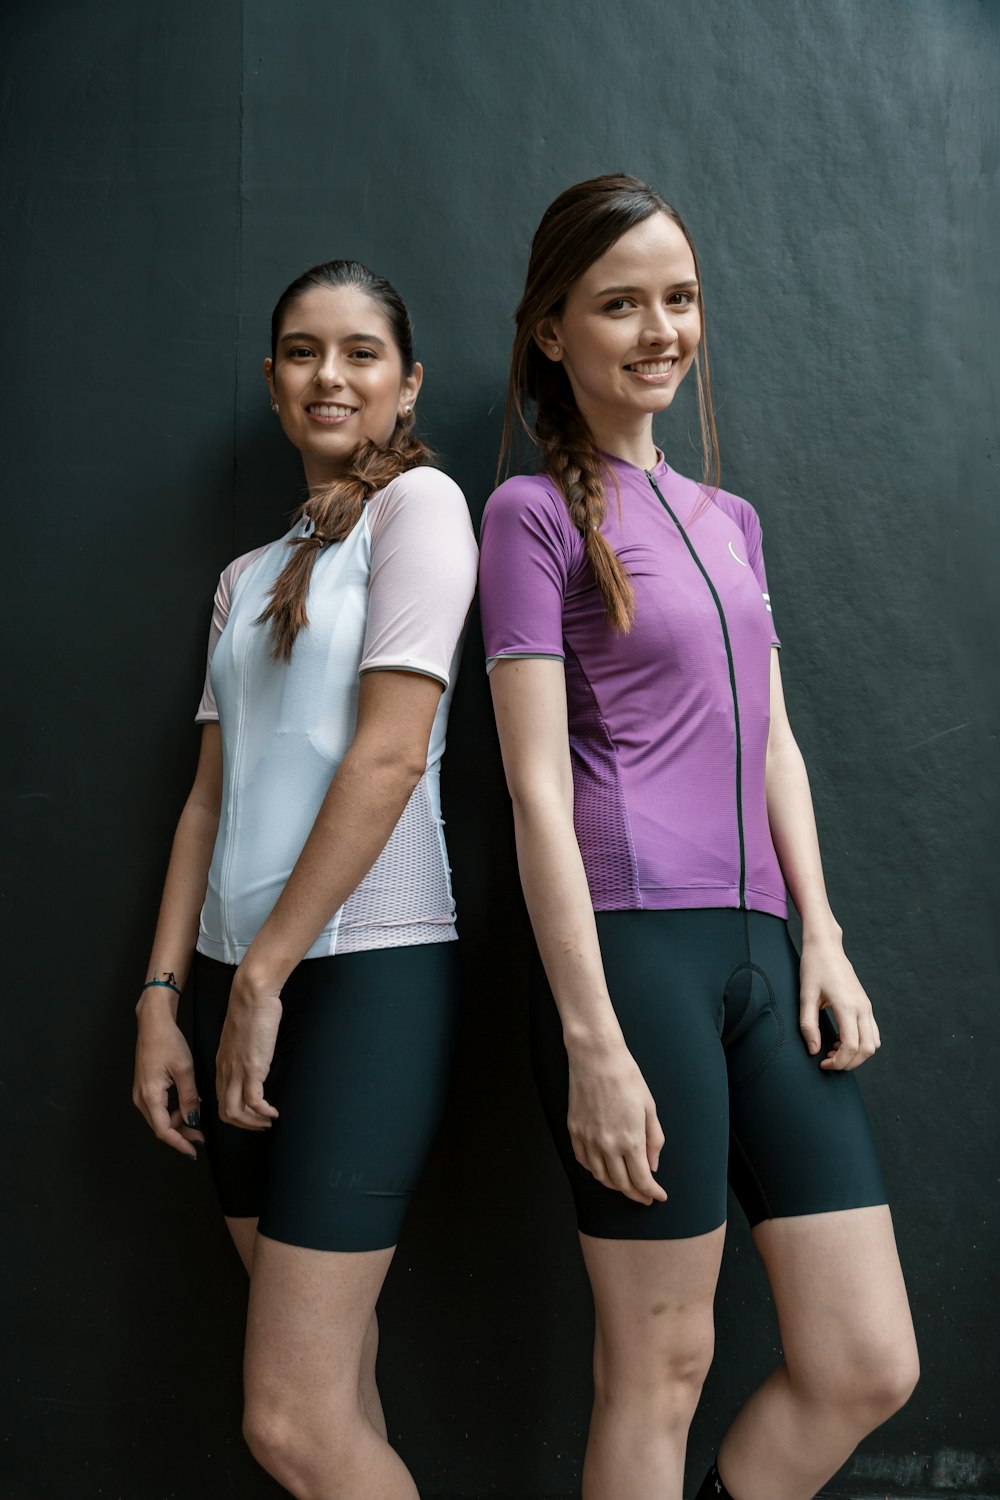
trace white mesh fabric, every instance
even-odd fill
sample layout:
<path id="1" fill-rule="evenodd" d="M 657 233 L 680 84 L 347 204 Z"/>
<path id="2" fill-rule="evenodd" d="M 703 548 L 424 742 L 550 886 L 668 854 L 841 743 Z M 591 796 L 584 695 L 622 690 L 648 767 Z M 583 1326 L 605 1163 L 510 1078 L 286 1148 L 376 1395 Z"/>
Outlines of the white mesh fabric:
<path id="1" fill-rule="evenodd" d="M 446 941 L 454 937 L 454 907 L 442 828 L 432 806 L 426 775 L 416 786 L 388 842 L 368 874 L 344 904 L 336 933 L 336 953 Z"/>

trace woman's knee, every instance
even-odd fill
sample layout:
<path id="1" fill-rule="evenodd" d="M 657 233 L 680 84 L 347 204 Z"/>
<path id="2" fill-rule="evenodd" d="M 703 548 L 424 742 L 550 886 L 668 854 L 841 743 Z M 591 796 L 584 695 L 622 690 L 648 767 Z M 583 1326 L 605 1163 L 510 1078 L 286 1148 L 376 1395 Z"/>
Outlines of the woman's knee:
<path id="1" fill-rule="evenodd" d="M 243 1437 L 257 1462 L 274 1478 L 300 1500 L 309 1500 L 322 1494 L 324 1500 L 337 1492 L 329 1490 L 329 1473 L 343 1474 L 352 1450 L 351 1434 L 347 1430 L 349 1421 L 338 1422 L 336 1412 L 331 1410 L 323 1421 L 313 1421 L 300 1405 L 279 1397 L 257 1397 L 246 1401 L 243 1419 Z"/>
<path id="2" fill-rule="evenodd" d="M 652 1408 L 670 1421 L 689 1421 L 698 1403 L 714 1355 L 714 1327 L 710 1317 L 683 1328 L 659 1329 L 653 1319 L 610 1351 L 599 1338 L 595 1355 L 595 1397 L 599 1403 L 614 1404 L 627 1400 Z"/>
<path id="3" fill-rule="evenodd" d="M 294 1493 L 297 1471 L 302 1462 L 305 1435 L 292 1413 L 279 1403 L 259 1399 L 245 1403 L 243 1418 L 243 1437 L 250 1451 L 259 1464 L 273 1477 Z"/>
<path id="4" fill-rule="evenodd" d="M 867 1380 L 861 1385 L 869 1407 L 877 1423 L 885 1421 L 907 1403 L 919 1379 L 919 1360 L 915 1344 L 910 1340 L 907 1345 L 891 1347 L 883 1350 L 867 1371 Z"/>
<path id="5" fill-rule="evenodd" d="M 855 1349 L 849 1356 L 819 1364 L 815 1370 L 797 1382 L 795 1370 L 790 1370 L 792 1381 L 810 1389 L 820 1404 L 827 1409 L 832 1405 L 855 1415 L 859 1429 L 870 1431 L 903 1407 L 910 1398 L 919 1378 L 919 1361 L 914 1341 L 911 1336 L 892 1342 L 884 1342 Z"/>

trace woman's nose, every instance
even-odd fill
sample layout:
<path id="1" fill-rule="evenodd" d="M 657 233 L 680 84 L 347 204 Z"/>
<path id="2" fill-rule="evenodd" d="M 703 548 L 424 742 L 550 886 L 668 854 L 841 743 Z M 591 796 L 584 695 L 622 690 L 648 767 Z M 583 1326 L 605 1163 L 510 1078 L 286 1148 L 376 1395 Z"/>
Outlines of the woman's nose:
<path id="1" fill-rule="evenodd" d="M 672 346 L 677 338 L 676 328 L 667 308 L 661 307 L 649 311 L 642 335 L 644 344 L 655 348 Z"/>
<path id="2" fill-rule="evenodd" d="M 333 356 L 320 362 L 317 367 L 314 379 L 316 384 L 323 389 L 335 389 L 343 384 L 338 362 Z"/>

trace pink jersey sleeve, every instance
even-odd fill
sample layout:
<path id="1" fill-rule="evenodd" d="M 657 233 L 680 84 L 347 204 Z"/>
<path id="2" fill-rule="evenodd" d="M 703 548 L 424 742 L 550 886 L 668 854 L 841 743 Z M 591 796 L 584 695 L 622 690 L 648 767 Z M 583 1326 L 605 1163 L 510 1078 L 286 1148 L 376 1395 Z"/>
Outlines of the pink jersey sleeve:
<path id="1" fill-rule="evenodd" d="M 568 579 L 575 565 L 576 537 L 564 503 L 542 476 L 516 476 L 499 487 L 490 498 L 484 513 L 481 538 L 480 601 L 488 670 L 502 657 L 551 657 L 564 660 L 563 609 Z"/>
<path id="2" fill-rule="evenodd" d="M 206 723 L 217 722 L 219 717 L 210 678 L 211 663 L 216 646 L 228 619 L 232 601 L 233 588 L 242 572 L 265 551 L 267 547 L 260 547 L 240 556 L 228 565 L 221 575 L 215 594 L 208 643 L 206 673 L 202 697 L 195 718 L 195 723 Z"/>
<path id="3" fill-rule="evenodd" d="M 424 673 L 449 686 L 456 652 L 475 589 L 477 549 L 467 505 L 459 487 L 442 472 L 429 466 L 412 469 L 394 480 L 369 504 L 368 517 L 371 539 L 371 568 L 368 616 L 360 672 L 395 669 Z"/>

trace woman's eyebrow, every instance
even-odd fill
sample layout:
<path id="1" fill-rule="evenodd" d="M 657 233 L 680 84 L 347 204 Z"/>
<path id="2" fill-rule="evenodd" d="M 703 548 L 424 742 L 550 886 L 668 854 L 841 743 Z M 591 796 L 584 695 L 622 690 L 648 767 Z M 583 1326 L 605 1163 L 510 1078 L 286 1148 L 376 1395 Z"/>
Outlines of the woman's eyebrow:
<path id="1" fill-rule="evenodd" d="M 356 342 L 373 343 L 384 349 L 387 345 L 385 340 L 375 334 L 362 332 L 354 332 L 341 339 L 340 343 L 349 343 Z M 294 340 L 313 342 L 318 342 L 317 335 L 302 331 L 291 331 L 281 335 L 279 342 L 283 343 Z"/>
<path id="2" fill-rule="evenodd" d="M 593 294 L 595 298 L 599 298 L 611 295 L 634 294 L 642 292 L 644 288 L 632 285 L 621 285 L 608 287 Z M 683 280 L 671 284 L 671 289 L 697 289 L 698 283 L 696 279 Z"/>

